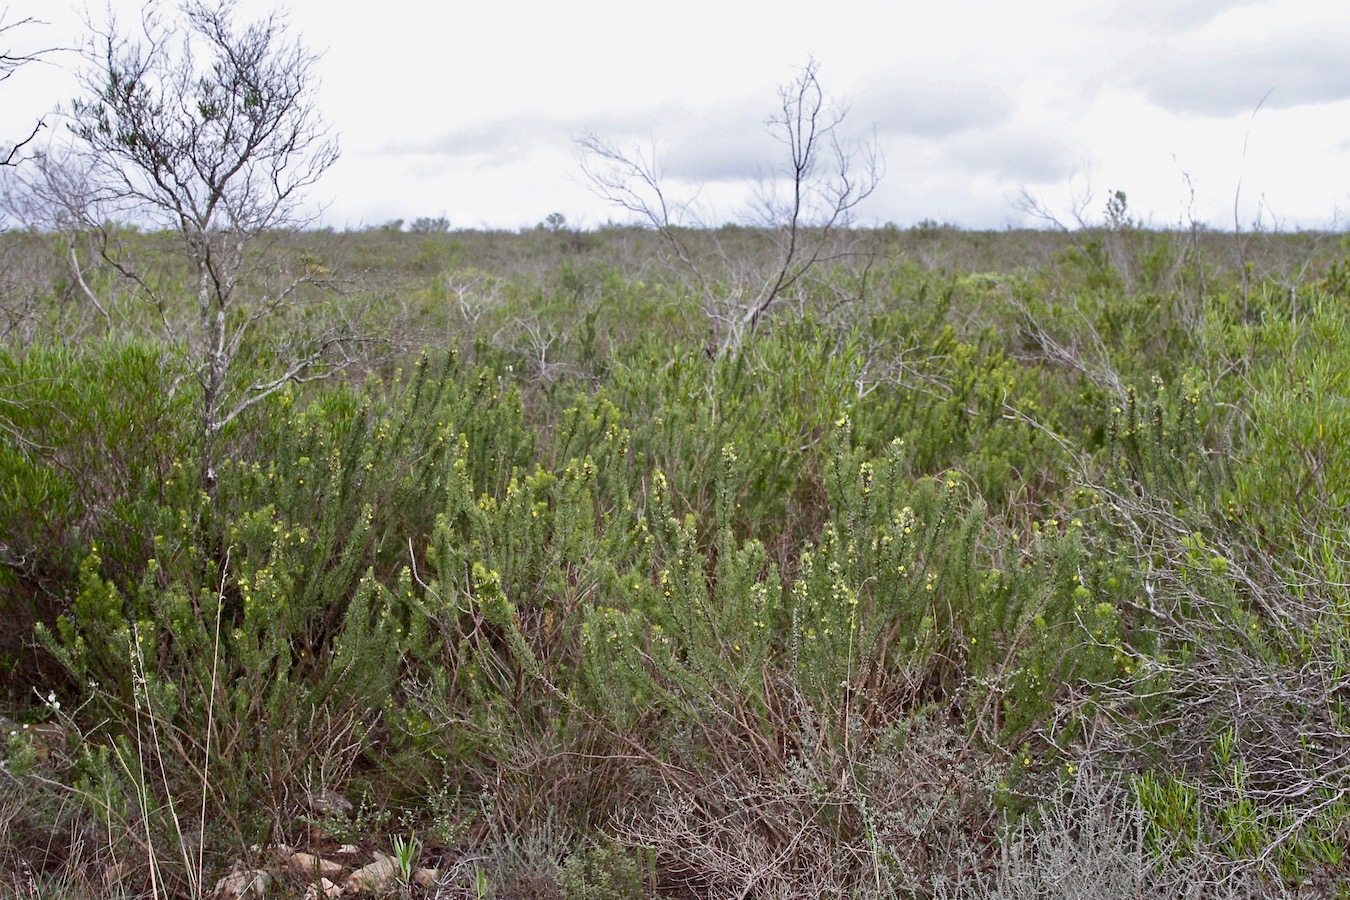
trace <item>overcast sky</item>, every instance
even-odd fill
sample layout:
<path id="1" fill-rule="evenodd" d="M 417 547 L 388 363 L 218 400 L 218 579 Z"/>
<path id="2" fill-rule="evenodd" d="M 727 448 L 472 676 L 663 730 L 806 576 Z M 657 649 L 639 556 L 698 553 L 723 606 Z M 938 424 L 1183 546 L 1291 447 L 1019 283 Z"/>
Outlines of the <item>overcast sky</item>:
<path id="1" fill-rule="evenodd" d="M 849 107 L 846 127 L 859 136 L 875 136 L 885 160 L 885 180 L 858 213 L 865 223 L 945 221 L 976 229 L 1029 223 L 1015 202 L 1024 189 L 1067 217 L 1074 198 L 1085 200 L 1087 216 L 1100 219 L 1109 191 L 1125 190 L 1134 213 L 1156 227 L 1194 220 L 1231 230 L 1236 200 L 1241 227 L 1342 227 L 1350 208 L 1350 3 L 1345 0 L 944 0 L 837 0 L 833 2 L 689 0 L 671 6 L 615 0 L 523 3 L 399 0 L 338 4 L 331 0 L 242 0 L 247 15 L 280 7 L 299 38 L 324 54 L 317 67 L 322 113 L 340 139 L 342 158 L 311 193 L 327 225 L 356 228 L 402 218 L 446 216 L 456 227 L 516 228 L 533 225 L 555 210 L 583 227 L 626 218 L 583 186 L 574 138 L 588 130 L 617 144 L 658 148 L 673 196 L 700 196 L 709 219 L 737 221 L 753 178 L 782 162 L 782 149 L 765 131 L 781 85 L 812 57 L 826 92 Z M 0 133 L 15 138 L 37 114 L 74 96 L 73 56 L 53 55 L 49 66 L 28 66 L 2 85 Z M 30 15 L 48 23 L 9 32 L 8 50 L 79 43 L 80 15 L 63 0 L 0 0 L 10 22 Z M 140 2 L 113 0 L 112 7 L 133 22 Z"/>

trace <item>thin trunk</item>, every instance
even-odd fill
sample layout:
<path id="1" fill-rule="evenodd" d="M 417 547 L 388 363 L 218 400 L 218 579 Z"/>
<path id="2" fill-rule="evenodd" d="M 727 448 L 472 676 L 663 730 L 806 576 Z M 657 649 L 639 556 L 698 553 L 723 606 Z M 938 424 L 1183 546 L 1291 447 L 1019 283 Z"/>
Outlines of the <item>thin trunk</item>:
<path id="1" fill-rule="evenodd" d="M 224 310 L 220 308 L 213 291 L 210 271 L 204 261 L 198 261 L 198 299 L 204 369 L 201 374 L 203 390 L 202 399 L 202 420 L 203 436 L 202 459 L 202 483 L 214 510 L 218 505 L 217 485 L 218 437 L 220 426 L 220 411 L 229 359 L 225 351 L 225 323 Z"/>

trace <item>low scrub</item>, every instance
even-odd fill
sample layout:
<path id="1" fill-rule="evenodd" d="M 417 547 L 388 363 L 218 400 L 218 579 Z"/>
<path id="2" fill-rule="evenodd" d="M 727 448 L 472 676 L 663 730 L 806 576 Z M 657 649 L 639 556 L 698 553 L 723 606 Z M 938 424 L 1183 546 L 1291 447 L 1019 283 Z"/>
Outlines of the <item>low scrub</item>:
<path id="1" fill-rule="evenodd" d="M 302 896 L 307 882 L 289 859 L 387 875 L 405 895 L 524 897 L 1187 897 L 1328 894 L 1345 880 L 1350 797 L 1341 774 L 1350 739 L 1342 707 L 1346 626 L 1344 316 L 1332 302 L 1254 309 L 1249 275 L 1210 273 L 1199 292 L 1150 238 L 1127 279 L 1110 254 L 1079 251 L 1042 270 L 933 274 L 896 260 L 855 305 L 821 308 L 831 282 L 812 283 L 734 349 L 712 348 L 679 285 L 641 283 L 617 262 L 568 258 L 565 271 L 490 273 L 491 258 L 469 258 L 468 236 L 422 236 L 406 299 L 426 329 L 463 329 L 420 353 L 380 358 L 363 375 L 281 389 L 229 424 L 204 466 L 191 372 L 173 347 L 116 333 L 65 349 L 34 342 L 0 354 L 0 574 L 5 745 L 0 778 L 0 864 L 8 888 L 34 895 L 208 895 L 227 879 L 262 878 Z M 601 234 L 577 254 L 600 255 L 622 236 Z M 651 329 L 637 334 L 615 310 L 630 305 Z M 239 357 L 265 373 L 266 352 Z"/>

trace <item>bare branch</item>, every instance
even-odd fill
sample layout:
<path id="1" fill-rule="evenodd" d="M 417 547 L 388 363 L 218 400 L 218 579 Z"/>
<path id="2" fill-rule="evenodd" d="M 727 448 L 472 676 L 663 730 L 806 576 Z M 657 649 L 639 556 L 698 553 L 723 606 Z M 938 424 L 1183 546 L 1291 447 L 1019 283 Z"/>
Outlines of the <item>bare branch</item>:
<path id="1" fill-rule="evenodd" d="M 28 53 L 5 50 L 0 52 L 0 81 L 6 80 L 12 76 L 16 70 L 25 64 L 35 61 L 48 51 L 40 51 L 32 53 Z M 10 23 L 4 22 L 4 13 L 0 13 L 0 35 L 6 35 L 14 29 L 40 23 L 35 18 L 29 17 Z"/>
<path id="2" fill-rule="evenodd" d="M 680 269 L 691 276 L 721 351 L 734 348 L 755 331 L 770 308 L 794 289 L 815 266 L 866 256 L 837 235 L 850 227 L 854 211 L 877 187 L 884 168 L 875 140 L 860 143 L 844 140 L 839 130 L 848 110 L 827 98 L 818 80 L 819 65 L 811 59 L 780 92 L 778 110 L 766 123 L 771 133 L 785 148 L 785 161 L 761 178 L 748 217 L 773 233 L 776 249 L 772 259 L 746 271 L 726 258 L 714 236 L 694 246 L 682 228 L 705 225 L 691 215 L 693 201 L 672 202 L 665 188 L 656 151 L 620 148 L 588 133 L 577 139 L 584 179 L 596 195 L 633 214 L 664 237 Z"/>
<path id="3" fill-rule="evenodd" d="M 306 383 L 327 379 L 337 372 L 361 361 L 345 352 L 351 346 L 358 344 L 382 343 L 376 339 L 351 336 L 335 336 L 323 340 L 320 345 L 306 355 L 293 359 L 282 373 L 270 380 L 254 382 L 243 391 L 243 396 L 232 409 L 220 416 L 216 428 L 217 433 L 239 416 L 257 404 L 289 385 Z M 330 354 L 335 351 L 342 352 L 338 360 L 330 360 Z"/>
<path id="4" fill-rule="evenodd" d="M 772 134 L 788 148 L 788 159 L 777 180 L 761 184 L 757 204 L 765 224 L 779 232 L 781 263 L 766 282 L 757 300 L 742 313 L 741 325 L 752 333 L 765 313 L 814 266 L 844 256 L 831 248 L 832 232 L 850 227 L 854 209 L 874 191 L 883 175 L 883 164 L 875 141 L 857 145 L 842 144 L 838 131 L 847 114 L 847 108 L 827 100 L 818 79 L 819 64 L 810 59 L 792 82 L 780 89 L 780 112 L 767 123 Z"/>
<path id="5" fill-rule="evenodd" d="M 20 68 L 30 63 L 38 61 L 47 54 L 52 52 L 53 47 L 35 51 L 19 51 L 6 48 L 0 51 L 0 82 L 8 80 Z M 21 152 L 34 140 L 45 125 L 44 121 L 39 119 L 26 137 L 6 149 L 0 145 L 0 167 L 15 167 L 22 161 Z M 5 13 L 0 13 L 0 37 L 7 40 L 13 30 L 43 23 L 31 16 L 9 23 L 4 21 Z"/>
<path id="6" fill-rule="evenodd" d="M 69 250 L 69 255 L 72 273 L 80 290 L 86 297 L 109 326 L 111 326 L 111 319 L 106 309 L 95 294 L 90 288 L 84 278 L 75 247 L 72 245 Z"/>
<path id="7" fill-rule="evenodd" d="M 663 237 L 681 267 L 697 281 L 701 294 L 709 289 L 708 279 L 681 233 L 682 228 L 704 226 L 693 214 L 693 201 L 674 202 L 664 188 L 659 156 L 655 148 L 630 147 L 626 150 L 605 141 L 593 133 L 586 133 L 576 139 L 580 151 L 583 175 L 593 192 L 603 199 L 633 214 Z"/>

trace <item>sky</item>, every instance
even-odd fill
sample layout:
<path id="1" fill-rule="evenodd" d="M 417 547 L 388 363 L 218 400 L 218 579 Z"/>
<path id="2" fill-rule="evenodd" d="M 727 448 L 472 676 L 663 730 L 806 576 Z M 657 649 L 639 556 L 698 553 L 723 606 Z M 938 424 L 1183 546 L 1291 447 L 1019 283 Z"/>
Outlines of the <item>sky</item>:
<path id="1" fill-rule="evenodd" d="M 456 228 L 530 228 L 555 211 L 579 228 L 630 219 L 587 187 L 576 139 L 588 132 L 626 151 L 656 154 L 668 197 L 689 201 L 704 224 L 751 221 L 753 190 L 786 161 L 767 125 L 784 86 L 812 59 L 834 108 L 847 111 L 838 132 L 846 142 L 874 141 L 885 169 L 875 192 L 855 211 L 858 224 L 941 222 L 982 230 L 1040 224 L 1020 198 L 1031 197 L 1065 224 L 1102 221 L 1109 194 L 1124 190 L 1133 216 L 1152 227 L 1343 228 L 1350 211 L 1350 4 L 1342 0 L 930 0 L 837 0 L 833 2 L 702 0 L 663 5 L 601 0 L 524 3 L 394 0 L 339 6 L 330 0 L 239 0 L 242 18 L 280 9 L 294 35 L 321 55 L 314 68 L 319 109 L 341 146 L 341 157 L 309 194 L 309 208 L 322 224 L 344 229 L 443 215 Z M 74 53 L 54 53 L 0 84 L 0 137 L 22 137 L 35 117 L 78 95 Z M 80 44 L 86 7 L 55 0 L 0 0 L 6 21 L 41 19 L 0 36 L 9 51 Z M 140 0 L 112 0 L 111 7 L 123 21 L 136 21 Z M 43 140 L 62 137 L 59 119 L 49 116 Z M 90 6 L 94 22 L 107 18 L 103 0 Z"/>

